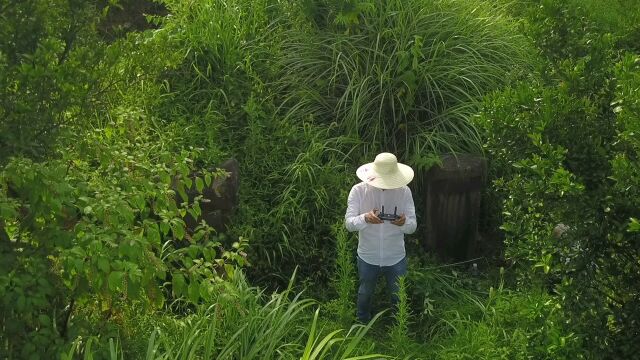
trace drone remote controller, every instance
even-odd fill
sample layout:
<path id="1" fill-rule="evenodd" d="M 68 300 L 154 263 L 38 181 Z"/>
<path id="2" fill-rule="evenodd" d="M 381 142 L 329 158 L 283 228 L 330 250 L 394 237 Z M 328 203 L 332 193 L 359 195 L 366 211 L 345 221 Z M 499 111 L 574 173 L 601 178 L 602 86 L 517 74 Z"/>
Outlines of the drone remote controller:
<path id="1" fill-rule="evenodd" d="M 382 208 L 381 212 L 377 214 L 378 218 L 382 220 L 386 220 L 393 221 L 399 219 L 400 217 L 401 216 L 397 215 L 397 205 L 394 209 L 394 213 L 393 214 L 384 212 L 384 206 L 382 206 Z"/>

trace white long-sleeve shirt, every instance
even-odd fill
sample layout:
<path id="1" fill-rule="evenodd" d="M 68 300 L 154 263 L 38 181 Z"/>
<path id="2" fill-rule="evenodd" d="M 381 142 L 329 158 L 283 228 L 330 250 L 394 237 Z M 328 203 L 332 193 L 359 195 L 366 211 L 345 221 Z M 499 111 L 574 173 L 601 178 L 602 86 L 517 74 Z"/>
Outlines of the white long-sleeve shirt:
<path id="1" fill-rule="evenodd" d="M 345 224 L 348 231 L 359 231 L 358 256 L 371 265 L 388 266 L 394 265 L 405 257 L 404 234 L 412 234 L 416 229 L 417 223 L 411 190 L 406 185 L 400 188 L 383 190 L 362 182 L 353 186 L 348 197 L 348 204 L 345 216 Z M 385 213 L 392 213 L 397 205 L 397 215 L 405 213 L 406 219 L 404 225 L 398 226 L 386 221 L 382 224 L 370 224 L 365 221 L 365 214 L 375 208 L 381 210 L 383 205 Z"/>

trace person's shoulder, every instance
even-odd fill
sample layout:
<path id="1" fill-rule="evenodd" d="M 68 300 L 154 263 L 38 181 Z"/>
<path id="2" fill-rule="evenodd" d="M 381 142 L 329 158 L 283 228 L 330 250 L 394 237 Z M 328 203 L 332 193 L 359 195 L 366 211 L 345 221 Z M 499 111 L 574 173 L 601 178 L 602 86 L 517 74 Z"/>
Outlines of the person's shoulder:
<path id="1" fill-rule="evenodd" d="M 364 191 L 367 185 L 365 182 L 361 182 L 352 186 L 351 191 L 352 192 L 359 192 Z"/>

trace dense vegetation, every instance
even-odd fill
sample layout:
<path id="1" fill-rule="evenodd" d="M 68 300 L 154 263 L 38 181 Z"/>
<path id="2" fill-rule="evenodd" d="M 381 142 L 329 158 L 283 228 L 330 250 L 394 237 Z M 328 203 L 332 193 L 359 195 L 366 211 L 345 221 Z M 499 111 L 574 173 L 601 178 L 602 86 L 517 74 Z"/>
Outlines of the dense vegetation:
<path id="1" fill-rule="evenodd" d="M 146 359 L 397 358 L 568 359 L 635 358 L 640 348 L 640 119 L 640 5 L 633 0 L 599 1 L 519 0 L 413 0 L 199 1 L 163 0 L 144 6 L 135 1 L 0 1 L 0 354 L 10 359 L 84 358 Z M 489 183 L 483 195 L 481 230 L 484 241 L 501 245 L 478 260 L 481 274 L 467 272 L 469 264 L 445 264 L 426 253 L 420 243 L 422 228 L 407 240 L 410 270 L 402 282 L 398 310 L 379 314 L 370 324 L 354 324 L 355 276 L 355 237 L 342 226 L 347 191 L 355 181 L 354 169 L 382 151 L 392 151 L 419 174 L 412 185 L 420 222 L 427 215 L 420 206 L 425 172 L 448 152 L 482 154 L 489 160 Z M 200 197 L 190 202 L 187 193 L 201 193 L 228 174 L 210 169 L 233 156 L 241 165 L 240 205 L 226 234 L 219 233 L 205 223 L 191 228 L 184 219 L 201 214 Z M 140 9 L 157 14 L 118 23 L 118 16 Z M 388 304 L 381 295 L 376 307 L 383 310 Z"/>

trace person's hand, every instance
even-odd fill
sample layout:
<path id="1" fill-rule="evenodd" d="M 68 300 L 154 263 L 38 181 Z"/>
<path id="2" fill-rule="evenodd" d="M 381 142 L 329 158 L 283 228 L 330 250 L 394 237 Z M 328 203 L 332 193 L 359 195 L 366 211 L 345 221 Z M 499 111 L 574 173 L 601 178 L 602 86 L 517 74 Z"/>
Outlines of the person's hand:
<path id="1" fill-rule="evenodd" d="M 404 213 L 402 214 L 401 214 L 399 218 L 395 220 L 391 221 L 391 223 L 395 225 L 400 226 L 404 225 L 405 221 L 406 221 L 406 217 Z"/>
<path id="2" fill-rule="evenodd" d="M 384 222 L 379 218 L 378 218 L 377 214 L 379 211 L 378 209 L 374 209 L 367 213 L 365 213 L 365 222 L 371 224 L 380 224 Z"/>

